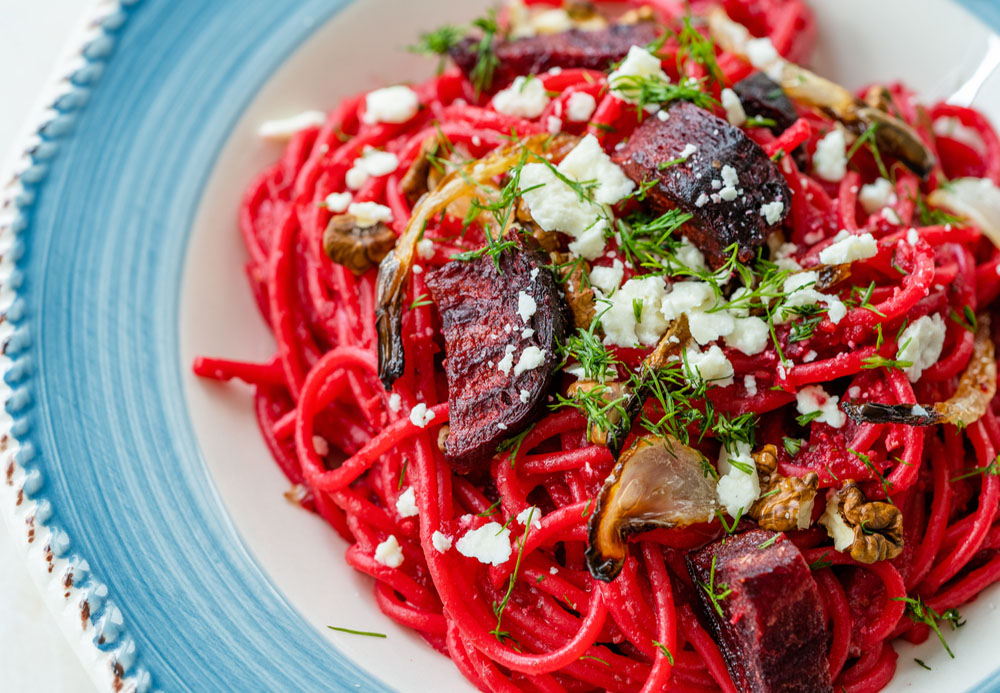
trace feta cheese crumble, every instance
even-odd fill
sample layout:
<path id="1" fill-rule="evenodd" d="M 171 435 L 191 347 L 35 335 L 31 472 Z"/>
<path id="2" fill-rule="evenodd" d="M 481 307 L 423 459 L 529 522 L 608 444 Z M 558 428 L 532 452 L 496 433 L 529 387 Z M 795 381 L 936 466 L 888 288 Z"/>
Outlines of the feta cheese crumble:
<path id="1" fill-rule="evenodd" d="M 388 406 L 390 410 L 395 413 L 400 411 L 401 407 L 401 396 L 397 393 L 391 393 L 388 399 Z"/>
<path id="2" fill-rule="evenodd" d="M 418 241 L 417 246 L 417 250 L 418 254 L 421 259 L 429 260 L 434 257 L 434 244 L 432 240 L 424 238 Z"/>
<path id="3" fill-rule="evenodd" d="M 846 414 L 838 408 L 839 397 L 830 395 L 820 385 L 811 385 L 801 389 L 796 396 L 796 407 L 798 412 L 804 416 L 816 412 L 822 412 L 814 420 L 819 422 L 826 423 L 834 428 L 842 428 L 846 422 Z"/>
<path id="4" fill-rule="evenodd" d="M 600 320 L 605 332 L 604 344 L 628 347 L 634 347 L 637 343 L 648 346 L 655 344 L 666 329 L 667 323 L 660 309 L 666 288 L 663 276 L 646 276 L 628 280 L 614 295 L 606 300 L 611 304 Z M 641 303 L 638 322 L 636 319 L 636 308 Z"/>
<path id="5" fill-rule="evenodd" d="M 546 351 L 536 346 L 528 346 L 522 353 L 517 363 L 514 367 L 514 373 L 515 377 L 526 371 L 534 369 L 544 364 Z"/>
<path id="6" fill-rule="evenodd" d="M 721 91 L 721 105 L 725 110 L 727 119 L 730 124 L 735 127 L 739 127 L 745 124 L 747 117 L 741 101 L 735 91 L 729 88 L 726 88 Z"/>
<path id="7" fill-rule="evenodd" d="M 378 563 L 387 567 L 394 568 L 398 568 L 404 561 L 404 556 L 400 544 L 394 535 L 389 535 L 387 539 L 377 545 L 374 554 L 374 560 Z"/>
<path id="8" fill-rule="evenodd" d="M 375 202 L 366 202 L 356 203 L 352 202 L 348 207 L 348 213 L 354 216 L 355 224 L 360 228 L 367 228 L 375 225 L 379 223 L 389 223 L 393 221 L 393 216 L 390 208 Z"/>
<path id="9" fill-rule="evenodd" d="M 596 100 L 591 94 L 584 92 L 575 92 L 567 99 L 566 112 L 567 119 L 573 122 L 585 122 L 589 120 L 593 114 L 596 108 Z"/>
<path id="10" fill-rule="evenodd" d="M 409 487 L 401 493 L 397 499 L 395 506 L 399 515 L 404 518 L 417 516 L 419 511 L 416 505 L 415 492 L 414 487 Z"/>
<path id="11" fill-rule="evenodd" d="M 630 48 L 626 57 L 615 71 L 608 76 L 608 84 L 612 92 L 619 98 L 632 103 L 639 102 L 633 97 L 625 96 L 621 91 L 632 86 L 634 82 L 627 77 L 652 78 L 657 78 L 668 84 L 670 80 L 663 70 L 660 59 L 641 46 L 634 45 Z"/>
<path id="12" fill-rule="evenodd" d="M 469 531 L 455 542 L 455 548 L 464 556 L 476 559 L 484 564 L 501 565 L 510 558 L 512 551 L 510 540 L 510 530 L 496 522 L 489 522 L 480 527 Z"/>
<path id="13" fill-rule="evenodd" d="M 557 168 L 561 173 L 576 181 L 596 181 L 590 193 L 596 203 L 612 205 L 618 203 L 635 189 L 635 183 L 615 164 L 604 150 L 597 138 L 589 133 L 567 154 Z"/>
<path id="14" fill-rule="evenodd" d="M 368 124 L 379 123 L 403 123 L 408 121 L 419 111 L 419 97 L 410 87 L 400 85 L 373 90 L 366 95 L 366 103 L 363 121 Z"/>
<path id="15" fill-rule="evenodd" d="M 834 238 L 834 242 L 819 252 L 819 258 L 821 263 L 832 265 L 850 263 L 855 261 L 868 259 L 876 255 L 878 248 L 877 243 L 871 233 L 851 234 L 847 230 L 842 230 Z"/>
<path id="16" fill-rule="evenodd" d="M 746 391 L 748 396 L 752 397 L 758 395 L 758 389 L 757 382 L 755 376 L 751 375 L 745 375 L 744 378 L 744 387 Z"/>
<path id="17" fill-rule="evenodd" d="M 336 192 L 328 194 L 324 201 L 328 210 L 334 213 L 342 213 L 346 211 L 353 198 L 351 192 L 343 192 L 339 193 Z"/>
<path id="18" fill-rule="evenodd" d="M 591 271 L 588 278 L 591 285 L 599 289 L 606 294 L 610 294 L 619 288 L 624 275 L 624 266 L 620 260 L 614 259 L 612 266 L 595 266 Z"/>
<path id="19" fill-rule="evenodd" d="M 530 391 L 526 389 L 521 389 L 519 393 L 519 398 L 520 402 L 525 403 L 529 402 L 530 396 Z"/>
<path id="20" fill-rule="evenodd" d="M 821 139 L 817 143 L 813 159 L 813 164 L 815 172 L 820 178 L 832 182 L 840 181 L 846 173 L 846 143 L 843 131 L 835 128 L 829 132 Z"/>
<path id="21" fill-rule="evenodd" d="M 513 365 L 513 353 L 516 348 L 512 345 L 509 344 L 505 346 L 505 355 L 498 361 L 497 366 L 498 369 L 505 374 L 509 374 Z"/>
<path id="22" fill-rule="evenodd" d="M 431 420 L 435 419 L 435 413 L 428 408 L 426 404 L 421 402 L 415 405 L 411 410 L 409 417 L 410 421 L 415 425 L 421 428 L 425 428 Z"/>
<path id="23" fill-rule="evenodd" d="M 438 530 L 435 530 L 432 535 L 432 545 L 438 552 L 443 553 L 447 552 L 452 546 L 452 539 Z"/>
<path id="24" fill-rule="evenodd" d="M 770 334 L 768 325 L 762 318 L 755 316 L 741 317 L 735 319 L 733 329 L 725 337 L 725 342 L 727 346 L 734 348 L 747 355 L 751 356 L 761 353 L 767 346 Z"/>
<path id="25" fill-rule="evenodd" d="M 945 340 L 946 330 L 946 324 L 938 313 L 931 316 L 924 316 L 907 326 L 899 337 L 896 360 L 913 363 L 903 369 L 911 382 L 917 382 L 922 375 L 924 370 L 935 364 L 939 360 Z"/>
<path id="26" fill-rule="evenodd" d="M 317 110 L 308 110 L 296 115 L 285 118 L 266 121 L 259 126 L 258 135 L 263 138 L 281 141 L 289 139 L 301 130 L 311 127 L 319 127 L 325 124 L 326 114 Z"/>
<path id="27" fill-rule="evenodd" d="M 372 177 L 387 175 L 395 171 L 399 164 L 397 157 L 394 153 L 377 150 L 368 146 L 364 151 L 361 157 L 357 158 L 345 175 L 345 182 L 348 188 L 355 190 L 359 189 Z"/>
<path id="28" fill-rule="evenodd" d="M 527 526 L 530 520 L 532 527 L 539 529 L 542 527 L 540 522 L 542 515 L 540 509 L 535 506 L 529 506 L 520 512 L 516 517 L 517 522 L 523 526 Z"/>
<path id="29" fill-rule="evenodd" d="M 495 94 L 492 101 L 493 108 L 498 112 L 518 117 L 531 119 L 536 118 L 541 114 L 549 103 L 550 99 L 541 80 L 531 77 L 517 76 L 511 85 Z"/>
<path id="30" fill-rule="evenodd" d="M 330 451 L 328 442 L 322 436 L 314 435 L 312 440 L 315 453 L 320 457 L 324 457 L 329 454 Z"/>
<path id="31" fill-rule="evenodd" d="M 781 201 L 774 201 L 772 202 L 763 204 L 760 210 L 760 215 L 764 217 L 765 221 L 768 226 L 772 226 L 780 222 L 781 220 L 784 209 L 784 203 Z"/>
<path id="32" fill-rule="evenodd" d="M 727 452 L 724 446 L 720 451 L 718 461 L 719 478 L 716 489 L 718 500 L 731 517 L 735 518 L 747 513 L 750 507 L 759 497 L 761 492 L 756 466 L 751 456 L 750 446 L 742 442 L 735 442 L 735 453 Z"/>
<path id="33" fill-rule="evenodd" d="M 868 214 L 872 214 L 884 208 L 889 205 L 897 202 L 893 184 L 887 179 L 880 177 L 870 184 L 862 185 L 858 195 L 858 199 L 864 209 Z"/>
<path id="34" fill-rule="evenodd" d="M 518 305 L 517 312 L 524 323 L 527 324 L 530 319 L 535 313 L 537 308 L 537 304 L 533 297 L 522 290 L 518 295 Z"/>
<path id="35" fill-rule="evenodd" d="M 685 377 L 693 384 L 703 381 L 722 387 L 733 384 L 734 367 L 718 346 L 713 345 L 703 352 L 690 347 L 686 349 L 684 363 Z"/>

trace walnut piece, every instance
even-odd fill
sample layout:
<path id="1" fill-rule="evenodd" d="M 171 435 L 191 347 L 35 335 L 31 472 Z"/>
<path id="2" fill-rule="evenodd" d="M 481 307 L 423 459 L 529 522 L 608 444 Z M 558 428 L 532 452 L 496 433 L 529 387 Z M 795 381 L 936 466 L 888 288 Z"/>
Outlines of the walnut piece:
<path id="1" fill-rule="evenodd" d="M 558 270 L 564 283 L 563 287 L 565 296 L 572 313 L 574 325 L 580 329 L 588 330 L 595 317 L 596 313 L 594 291 L 589 285 L 585 285 L 585 277 L 589 275 L 589 264 L 582 260 L 569 265 L 563 265 Z M 565 261 L 565 255 L 554 259 L 558 262 Z"/>
<path id="2" fill-rule="evenodd" d="M 848 480 L 841 489 L 832 491 L 827 497 L 827 508 L 820 521 L 835 540 L 835 549 L 842 551 L 849 548 L 849 553 L 854 560 L 868 564 L 897 557 L 902 551 L 904 543 L 903 532 L 903 517 L 900 509 L 891 503 L 879 501 L 868 501 L 863 492 L 852 480 Z"/>
<path id="3" fill-rule="evenodd" d="M 352 214 L 341 214 L 332 217 L 323 235 L 323 250 L 333 262 L 344 266 L 359 276 L 372 267 L 378 265 L 381 261 L 393 248 L 396 242 L 396 234 L 382 222 L 368 227 L 360 227 Z"/>
<path id="4" fill-rule="evenodd" d="M 761 496 L 751 507 L 749 514 L 755 519 L 761 528 L 777 531 L 785 531 L 808 528 L 818 488 L 818 475 L 814 472 L 809 472 L 803 477 L 784 477 L 777 472 L 777 450 L 775 446 L 768 444 L 752 455 L 757 468 L 761 491 Z"/>

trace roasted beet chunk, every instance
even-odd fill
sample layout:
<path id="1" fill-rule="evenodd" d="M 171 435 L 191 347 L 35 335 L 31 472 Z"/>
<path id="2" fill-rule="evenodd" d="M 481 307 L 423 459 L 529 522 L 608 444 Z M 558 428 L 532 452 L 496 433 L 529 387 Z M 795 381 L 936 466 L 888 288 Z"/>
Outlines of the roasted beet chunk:
<path id="1" fill-rule="evenodd" d="M 468 262 L 452 261 L 427 277 L 427 285 L 441 315 L 446 354 L 445 366 L 448 388 L 450 428 L 445 444 L 445 456 L 457 471 L 467 472 L 492 456 L 499 442 L 524 430 L 543 409 L 554 369 L 559 360 L 555 348 L 566 327 L 565 303 L 550 271 L 543 266 L 547 258 L 532 250 L 510 249 L 499 255 L 499 271 L 489 255 Z"/>
<path id="2" fill-rule="evenodd" d="M 832 690 L 827 658 L 827 633 L 817 585 L 801 553 L 783 534 L 757 529 L 718 541 L 687 557 L 688 569 L 697 586 L 704 618 L 725 660 L 733 681 L 739 691 L 812 693 Z"/>
<path id="3" fill-rule="evenodd" d="M 779 85 L 762 72 L 757 72 L 746 78 L 735 83 L 733 89 L 740 99 L 746 114 L 751 117 L 766 118 L 775 121 L 775 126 L 768 128 L 776 135 L 781 133 L 797 120 L 798 115 L 792 103 Z"/>
<path id="4" fill-rule="evenodd" d="M 495 68 L 491 85 L 483 85 L 487 89 L 503 87 L 519 75 L 536 74 L 554 67 L 605 70 L 626 56 L 631 46 L 648 44 L 658 36 L 660 30 L 651 22 L 614 25 L 607 28 L 593 31 L 572 30 L 561 33 L 542 35 L 508 41 L 496 39 L 493 48 L 499 63 Z M 479 38 L 467 37 L 450 49 L 450 55 L 458 66 L 470 79 L 478 58 Z"/>
<path id="5" fill-rule="evenodd" d="M 686 232 L 690 240 L 703 251 L 712 265 L 717 268 L 728 258 L 727 247 L 735 243 L 739 248 L 738 258 L 743 262 L 750 262 L 764 241 L 767 229 L 779 223 L 787 213 L 790 199 L 789 190 L 780 172 L 760 147 L 741 131 L 707 111 L 687 102 L 677 102 L 668 110 L 669 118 L 650 117 L 636 130 L 623 149 L 613 156 L 614 161 L 636 182 L 659 180 L 648 192 L 649 203 L 659 214 L 676 207 L 692 214 L 693 219 Z M 664 167 L 658 166 L 678 159 L 683 160 Z"/>

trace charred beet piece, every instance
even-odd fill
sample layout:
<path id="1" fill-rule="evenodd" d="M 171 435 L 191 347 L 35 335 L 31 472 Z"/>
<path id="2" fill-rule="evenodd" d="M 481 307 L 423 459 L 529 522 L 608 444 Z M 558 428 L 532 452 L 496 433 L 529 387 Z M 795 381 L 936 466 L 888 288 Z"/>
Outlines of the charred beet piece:
<path id="1" fill-rule="evenodd" d="M 787 213 L 790 203 L 790 193 L 781 173 L 760 147 L 741 131 L 707 111 L 687 102 L 677 102 L 669 109 L 667 118 L 649 117 L 637 129 L 624 148 L 613 156 L 613 160 L 636 182 L 659 180 L 648 192 L 649 202 L 658 214 L 677 207 L 694 216 L 685 234 L 706 256 L 713 267 L 719 267 L 728 257 L 726 248 L 735 242 L 739 247 L 738 258 L 744 263 L 752 260 L 765 239 L 767 228 L 779 223 Z M 780 202 L 782 206 L 768 214 L 763 205 Z"/>
<path id="2" fill-rule="evenodd" d="M 748 116 L 771 119 L 775 121 L 775 126 L 768 128 L 776 135 L 780 134 L 797 120 L 798 115 L 793 105 L 779 84 L 773 81 L 764 72 L 757 72 L 735 83 L 732 88 L 741 100 L 744 110 Z"/>
<path id="3" fill-rule="evenodd" d="M 563 337 L 568 321 L 565 304 L 550 270 L 545 269 L 546 257 L 534 250 L 518 248 L 503 251 L 498 257 L 499 270 L 488 254 L 468 262 L 454 260 L 428 276 L 427 285 L 441 315 L 446 354 L 445 367 L 448 386 L 450 429 L 445 442 L 445 456 L 457 471 L 468 472 L 493 455 L 499 442 L 522 431 L 542 412 L 558 357 L 555 343 Z"/>
<path id="4" fill-rule="evenodd" d="M 795 545 L 782 534 L 758 529 L 717 541 L 687 557 L 688 569 L 698 589 L 704 616 L 725 660 L 734 684 L 740 691 L 809 693 L 832 690 L 827 658 L 827 633 L 817 585 L 805 560 Z"/>
<path id="5" fill-rule="evenodd" d="M 506 85 L 519 75 L 536 74 L 555 67 L 605 70 L 626 56 L 631 46 L 648 44 L 657 38 L 659 31 L 653 22 L 640 22 L 633 24 L 617 24 L 604 29 L 590 31 L 574 30 L 507 41 L 496 39 L 492 47 L 499 62 L 494 71 L 492 85 L 483 85 L 488 90 Z M 478 38 L 466 37 L 449 50 L 452 58 L 465 75 L 470 77 L 478 59 Z"/>

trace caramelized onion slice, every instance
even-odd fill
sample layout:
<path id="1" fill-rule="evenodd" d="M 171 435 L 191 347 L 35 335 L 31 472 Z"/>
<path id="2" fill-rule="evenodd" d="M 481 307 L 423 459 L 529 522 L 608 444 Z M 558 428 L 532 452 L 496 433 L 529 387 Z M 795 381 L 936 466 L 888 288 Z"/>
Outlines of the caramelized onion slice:
<path id="1" fill-rule="evenodd" d="M 657 528 L 674 528 L 711 521 L 717 508 L 716 483 L 708 462 L 699 452 L 671 437 L 664 438 L 648 435 L 638 439 L 622 454 L 604 485 L 588 523 L 589 543 L 586 553 L 587 567 L 594 578 L 609 582 L 618 575 L 626 558 L 628 537 L 640 532 Z"/>
<path id="2" fill-rule="evenodd" d="M 948 183 L 930 193 L 927 200 L 930 205 L 966 218 L 978 227 L 996 246 L 1000 248 L 1000 190 L 991 180 L 979 178 L 961 178 Z"/>
<path id="3" fill-rule="evenodd" d="M 414 208 L 406 228 L 393 249 L 380 263 L 376 285 L 376 307 L 375 314 L 378 339 L 378 362 L 379 376 L 387 390 L 402 373 L 404 366 L 404 351 L 402 339 L 402 305 L 406 282 L 412 266 L 416 245 L 426 225 L 431 218 L 457 201 L 469 198 L 489 198 L 495 190 L 494 180 L 517 166 L 524 151 L 549 159 L 561 158 L 578 140 L 574 136 L 539 134 L 497 149 L 481 159 L 461 166 L 444 177 L 433 191 L 422 198 Z M 494 236 L 499 238 L 507 229 L 495 229 Z"/>
<path id="4" fill-rule="evenodd" d="M 971 425 L 983 416 L 996 392 L 997 382 L 997 367 L 994 344 L 990 332 L 989 316 L 984 314 L 977 317 L 978 326 L 975 337 L 973 354 L 965 371 L 961 377 L 955 394 L 947 400 L 930 405 L 916 405 L 906 404 L 890 405 L 870 402 L 861 404 L 842 402 L 841 406 L 845 413 L 858 423 L 893 423 L 917 426 L 926 426 L 947 423 L 963 426 Z"/>

